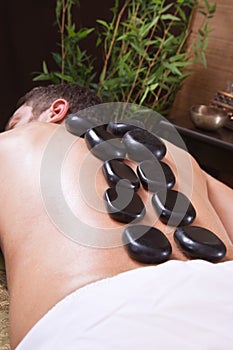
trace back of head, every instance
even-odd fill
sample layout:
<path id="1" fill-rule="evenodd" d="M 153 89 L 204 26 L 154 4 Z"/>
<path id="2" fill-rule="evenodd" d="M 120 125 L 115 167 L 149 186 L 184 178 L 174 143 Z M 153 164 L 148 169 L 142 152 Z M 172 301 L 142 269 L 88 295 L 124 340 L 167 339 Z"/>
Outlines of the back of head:
<path id="1" fill-rule="evenodd" d="M 24 104 L 32 106 L 32 111 L 34 116 L 38 116 L 51 106 L 55 99 L 65 99 L 69 104 L 69 108 L 68 113 L 75 113 L 78 111 L 100 103 L 102 102 L 100 98 L 93 92 L 89 89 L 75 84 L 66 84 L 53 84 L 46 86 L 40 86 L 36 87 L 31 90 L 24 96 L 18 101 L 18 106 Z"/>

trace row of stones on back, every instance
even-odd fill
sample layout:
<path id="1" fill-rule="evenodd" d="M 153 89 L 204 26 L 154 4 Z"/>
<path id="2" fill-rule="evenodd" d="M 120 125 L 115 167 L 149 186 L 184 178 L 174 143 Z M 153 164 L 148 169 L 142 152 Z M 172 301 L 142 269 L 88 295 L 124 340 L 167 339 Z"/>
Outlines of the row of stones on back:
<path id="1" fill-rule="evenodd" d="M 226 255 L 226 248 L 224 244 L 213 232 L 198 226 L 188 226 L 195 220 L 196 212 L 192 204 L 185 195 L 172 189 L 175 183 L 175 177 L 169 166 L 160 160 L 166 155 L 166 147 L 163 141 L 153 134 L 146 130 L 137 123 L 132 124 L 128 122 L 124 123 L 111 122 L 103 125 L 95 125 L 89 119 L 76 115 L 69 115 L 66 120 L 66 130 L 77 136 L 84 137 L 88 148 L 96 157 L 104 161 L 102 169 L 105 179 L 110 187 L 105 191 L 104 198 L 108 212 L 111 218 L 117 221 L 129 224 L 125 229 L 123 235 L 123 242 L 130 256 L 140 262 L 153 264 L 167 261 L 172 253 L 171 244 L 165 235 L 159 230 L 151 226 L 137 224 L 145 215 L 145 207 L 140 197 L 136 192 L 140 186 L 140 181 L 145 190 L 153 192 L 152 203 L 161 221 L 165 224 L 176 227 L 174 234 L 174 239 L 179 248 L 190 258 L 197 258 L 215 262 L 220 260 Z M 137 167 L 137 175 L 124 161 L 127 153 L 128 158 L 139 163 Z"/>

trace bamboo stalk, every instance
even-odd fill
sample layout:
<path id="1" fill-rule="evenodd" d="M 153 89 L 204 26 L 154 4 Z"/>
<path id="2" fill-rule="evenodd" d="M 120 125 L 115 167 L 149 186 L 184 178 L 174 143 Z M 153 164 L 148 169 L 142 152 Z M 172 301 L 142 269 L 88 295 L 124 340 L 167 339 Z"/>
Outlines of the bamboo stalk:
<path id="1" fill-rule="evenodd" d="M 129 102 L 137 81 L 139 74 L 141 68 L 146 55 L 148 50 L 150 46 L 150 44 L 149 43 L 146 47 L 146 48 L 142 57 L 141 58 L 139 63 L 138 66 L 134 79 L 133 83 L 130 90 L 128 97 L 126 102 L 128 103 Z M 157 26 L 158 20 L 153 28 L 152 33 L 154 33 L 155 29 Z M 162 5 L 161 3 L 161 8 L 164 4 L 164 1 L 166 0 L 163 0 Z M 150 41 L 152 37 L 151 35 L 150 39 Z"/>
<path id="2" fill-rule="evenodd" d="M 111 40 L 109 49 L 105 58 L 103 69 L 101 75 L 103 74 L 104 79 L 101 81 L 100 80 L 100 85 L 98 90 L 98 94 L 100 94 L 103 85 L 103 81 L 105 79 L 108 63 L 111 56 L 111 54 L 113 47 L 117 34 L 121 19 L 126 7 L 127 7 L 129 1 L 130 0 L 126 1 L 124 5 L 119 13 L 119 14 L 117 18 L 116 25 L 113 34 L 112 40 Z"/>
<path id="3" fill-rule="evenodd" d="M 64 74 L 65 59 L 66 55 L 65 50 L 65 43 L 64 45 L 65 39 L 64 40 L 65 32 L 65 24 L 66 8 L 66 1 L 64 0 L 62 0 L 62 11 L 61 28 L 60 32 L 61 34 L 61 54 L 62 58 L 61 69 L 61 73 Z M 64 81 L 62 78 L 61 81 L 62 85 L 64 82 Z"/>

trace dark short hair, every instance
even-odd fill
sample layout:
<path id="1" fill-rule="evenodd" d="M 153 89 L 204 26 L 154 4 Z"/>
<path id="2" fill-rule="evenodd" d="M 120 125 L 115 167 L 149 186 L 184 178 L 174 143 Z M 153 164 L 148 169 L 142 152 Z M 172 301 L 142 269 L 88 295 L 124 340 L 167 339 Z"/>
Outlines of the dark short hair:
<path id="1" fill-rule="evenodd" d="M 17 104 L 18 107 L 22 105 L 22 104 L 26 104 L 32 107 L 32 111 L 34 116 L 38 116 L 51 106 L 54 100 L 61 98 L 66 100 L 69 104 L 69 108 L 68 113 L 74 113 L 78 111 L 89 107 L 98 104 L 102 103 L 101 99 L 93 92 L 89 88 L 82 87 L 76 84 L 66 83 L 68 84 L 53 84 L 46 86 L 39 86 L 34 88 L 20 98 Z"/>

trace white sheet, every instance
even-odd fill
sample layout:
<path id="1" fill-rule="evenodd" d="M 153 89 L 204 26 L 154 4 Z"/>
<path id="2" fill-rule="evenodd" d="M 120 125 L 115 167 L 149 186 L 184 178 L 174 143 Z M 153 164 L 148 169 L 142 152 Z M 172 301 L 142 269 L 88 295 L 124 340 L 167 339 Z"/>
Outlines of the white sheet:
<path id="1" fill-rule="evenodd" d="M 17 350 L 113 350 L 164 350 L 168 349 L 203 350 L 228 350 L 233 349 L 233 261 L 229 262 L 214 264 L 199 260 L 182 262 L 178 261 L 170 261 L 160 265 L 145 267 L 118 275 L 86 286 L 68 296 L 49 311 L 33 328 L 18 346 Z"/>

